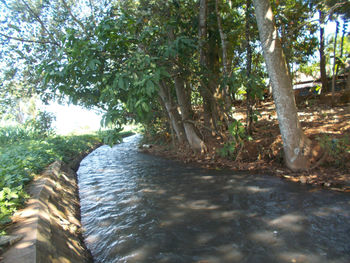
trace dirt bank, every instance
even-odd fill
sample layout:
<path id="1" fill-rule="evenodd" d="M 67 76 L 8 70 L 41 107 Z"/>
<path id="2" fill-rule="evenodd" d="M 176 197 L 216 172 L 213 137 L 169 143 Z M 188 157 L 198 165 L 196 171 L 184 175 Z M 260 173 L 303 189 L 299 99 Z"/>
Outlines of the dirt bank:
<path id="1" fill-rule="evenodd" d="M 188 163 L 196 164 L 209 169 L 217 169 L 228 168 L 235 170 L 251 171 L 251 173 L 262 173 L 274 175 L 296 182 L 324 187 L 340 191 L 350 192 L 350 103 L 341 103 L 341 99 L 335 108 L 328 104 L 331 100 L 328 96 L 325 100 L 317 97 L 305 98 L 298 103 L 298 114 L 303 129 L 306 135 L 315 142 L 320 143 L 325 149 L 328 155 L 316 168 L 303 172 L 293 172 L 286 168 L 283 162 L 283 156 L 282 143 L 275 108 L 273 101 L 269 100 L 260 103 L 256 108 L 259 114 L 258 121 L 254 126 L 253 133 L 250 140 L 245 140 L 243 147 L 237 147 L 233 156 L 224 157 L 219 153 L 225 145 L 232 140 L 227 131 L 225 135 L 226 141 L 219 137 L 204 137 L 209 151 L 205 154 L 194 154 L 190 149 L 178 145 L 174 147 L 169 139 L 167 143 L 159 145 L 151 141 L 152 147 L 143 149 L 146 152 L 171 159 L 176 159 Z M 234 118 L 241 121 L 245 126 L 246 114 L 246 107 L 244 103 L 236 106 Z M 337 97 L 342 98 L 340 92 Z M 197 127 L 201 127 L 199 121 Z"/>
<path id="2" fill-rule="evenodd" d="M 68 165 L 62 162 L 57 161 L 52 164 L 40 175 L 36 177 L 29 187 L 29 192 L 31 196 L 25 208 L 17 212 L 13 217 L 14 224 L 12 224 L 8 232 L 11 236 L 19 237 L 22 239 L 14 244 L 1 256 L 0 261 L 5 263 L 22 262 L 20 263 L 33 262 L 92 262 L 92 256 L 84 244 L 82 234 L 82 227 L 80 221 L 80 205 L 77 181 L 77 177 L 75 172 L 81 160 L 88 153 L 85 153 L 75 159 Z"/>

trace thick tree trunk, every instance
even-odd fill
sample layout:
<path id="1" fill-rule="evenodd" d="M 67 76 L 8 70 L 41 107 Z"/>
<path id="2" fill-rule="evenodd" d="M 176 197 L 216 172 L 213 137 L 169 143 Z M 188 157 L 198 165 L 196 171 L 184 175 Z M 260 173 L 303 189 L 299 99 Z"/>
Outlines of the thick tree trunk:
<path id="1" fill-rule="evenodd" d="M 319 49 L 320 59 L 320 69 L 322 88 L 322 93 L 326 93 L 328 90 L 328 83 L 326 70 L 326 66 L 325 47 L 325 39 L 324 20 L 324 15 L 322 11 L 319 11 L 320 34 L 320 45 Z"/>
<path id="2" fill-rule="evenodd" d="M 212 57 L 215 56 L 215 44 L 209 43 L 211 39 L 208 38 L 207 16 L 208 14 L 208 0 L 200 0 L 199 21 L 199 41 L 200 59 L 200 63 L 203 75 L 201 81 L 201 86 L 199 91 L 203 99 L 204 121 L 204 125 L 209 128 L 216 130 L 216 122 L 218 117 L 218 113 L 216 101 L 214 95 L 216 91 L 217 84 L 214 79 L 212 75 L 214 74 L 213 67 L 214 69 L 214 63 Z"/>
<path id="3" fill-rule="evenodd" d="M 161 98 L 164 104 L 166 110 L 168 114 L 171 124 L 172 127 L 175 132 L 178 142 L 182 144 L 186 142 L 186 139 L 184 127 L 182 123 L 181 117 L 178 111 L 175 103 L 170 95 L 165 83 L 160 83 L 159 90 L 159 95 Z"/>
<path id="4" fill-rule="evenodd" d="M 184 80 L 179 76 L 175 76 L 174 79 L 175 83 L 175 87 L 178 101 L 181 112 L 181 116 L 185 131 L 186 137 L 192 149 L 192 150 L 203 153 L 207 151 L 206 145 L 203 140 L 199 137 L 198 132 L 192 121 L 193 121 L 193 114 L 191 106 L 190 97 L 184 86 Z"/>
<path id="5" fill-rule="evenodd" d="M 289 168 L 295 171 L 308 169 L 310 165 L 307 156 L 309 154 L 310 140 L 304 134 L 300 126 L 291 81 L 286 64 L 281 45 L 274 22 L 273 14 L 269 0 L 253 0 L 255 8 L 256 18 L 258 26 L 260 38 L 262 44 L 264 56 L 268 71 L 271 80 L 273 95 L 276 107 L 280 130 L 282 136 L 284 153 L 286 164 Z"/>

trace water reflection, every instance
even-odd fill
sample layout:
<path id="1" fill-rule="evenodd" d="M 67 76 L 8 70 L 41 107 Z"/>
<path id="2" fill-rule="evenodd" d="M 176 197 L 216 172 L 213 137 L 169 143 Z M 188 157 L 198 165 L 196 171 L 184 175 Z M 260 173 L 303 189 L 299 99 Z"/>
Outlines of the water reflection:
<path id="1" fill-rule="evenodd" d="M 137 135 L 126 139 L 124 143 L 114 147 L 102 146 L 84 159 L 78 172 L 81 203 L 81 210 L 86 242 L 97 262 L 272 262 L 350 262 L 350 196 L 326 191 L 310 191 L 310 188 L 286 182 L 276 178 L 257 175 L 235 174 L 231 172 L 206 170 L 181 165 L 177 163 L 136 152 Z"/>

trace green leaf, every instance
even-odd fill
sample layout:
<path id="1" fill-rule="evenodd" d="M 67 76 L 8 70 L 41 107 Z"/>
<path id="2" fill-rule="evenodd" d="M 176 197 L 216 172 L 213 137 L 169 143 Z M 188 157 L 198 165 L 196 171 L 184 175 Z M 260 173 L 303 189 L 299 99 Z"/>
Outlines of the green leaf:
<path id="1" fill-rule="evenodd" d="M 117 88 L 118 83 L 119 79 L 119 78 L 118 74 L 114 79 L 112 84 L 112 88 L 114 89 Z"/>
<path id="2" fill-rule="evenodd" d="M 155 88 L 154 84 L 152 80 L 148 80 L 146 83 L 146 92 L 149 97 L 152 97 L 153 93 L 155 89 Z"/>
<path id="3" fill-rule="evenodd" d="M 166 76 L 164 77 L 169 77 L 170 79 L 171 76 L 165 68 L 161 68 L 160 71 L 161 75 Z"/>
<path id="4" fill-rule="evenodd" d="M 97 69 L 97 65 L 101 65 L 101 62 L 97 59 L 93 59 L 89 61 L 88 66 L 91 70 L 95 70 Z"/>
<path id="5" fill-rule="evenodd" d="M 142 108 L 145 112 L 149 112 L 150 110 L 149 106 L 145 103 L 147 102 L 142 102 L 141 106 Z"/>
<path id="6" fill-rule="evenodd" d="M 123 90 L 125 90 L 124 80 L 123 77 L 120 76 L 118 82 L 118 87 Z"/>
<path id="7" fill-rule="evenodd" d="M 140 100 L 135 103 L 135 108 L 136 108 L 144 101 L 142 99 Z"/>

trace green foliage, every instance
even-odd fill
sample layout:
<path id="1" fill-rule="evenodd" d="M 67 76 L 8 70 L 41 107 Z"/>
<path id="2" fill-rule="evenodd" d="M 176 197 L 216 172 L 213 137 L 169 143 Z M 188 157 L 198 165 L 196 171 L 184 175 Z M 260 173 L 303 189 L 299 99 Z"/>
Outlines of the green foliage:
<path id="1" fill-rule="evenodd" d="M 226 86 L 226 85 L 230 87 L 230 91 L 236 99 L 242 100 L 248 96 L 253 100 L 258 99 L 262 100 L 264 96 L 264 92 L 266 88 L 265 80 L 266 74 L 260 69 L 255 69 L 248 79 L 246 69 L 236 68 L 233 72 L 229 78 L 224 78 L 222 82 L 222 86 Z"/>
<path id="2" fill-rule="evenodd" d="M 293 64 L 297 64 L 306 63 L 314 53 L 318 43 L 316 33 L 317 29 L 316 25 L 310 22 L 309 19 L 314 16 L 317 9 L 311 7 L 309 1 L 297 0 L 278 1 L 272 5 L 275 12 L 276 25 L 278 29 L 284 53 L 289 67 L 293 67 Z"/>
<path id="3" fill-rule="evenodd" d="M 0 131 L 7 131 L 7 134 L 1 133 L 2 144 L 0 146 L 0 189 L 2 189 L 0 192 L 0 226 L 9 222 L 9 218 L 16 209 L 24 204 L 24 202 L 28 196 L 23 187 L 30 182 L 34 175 L 39 173 L 49 164 L 56 160 L 60 160 L 68 162 L 74 159 L 78 154 L 89 150 L 101 141 L 99 137 L 95 135 L 67 136 L 62 136 L 50 137 L 39 139 L 33 139 L 32 136 L 23 134 L 25 130 L 19 129 L 15 130 L 11 128 L 7 130 L 3 128 Z M 8 134 L 8 140 L 3 142 Z"/>
<path id="4" fill-rule="evenodd" d="M 122 128 L 115 128 L 113 129 L 112 129 L 101 131 L 98 132 L 98 136 L 103 140 L 103 143 L 112 147 L 112 146 L 121 142 L 123 138 L 134 134 L 134 132 L 132 131 L 128 131 L 122 132 Z"/>
<path id="5" fill-rule="evenodd" d="M 116 144 L 121 142 L 122 141 L 122 137 L 120 131 L 121 133 L 122 128 L 113 128 L 115 129 L 108 130 L 101 133 L 100 136 L 103 136 L 103 140 L 104 144 L 106 144 L 110 146 L 112 146 Z"/>
<path id="6" fill-rule="evenodd" d="M 49 136 L 54 134 L 54 130 L 52 128 L 52 123 L 55 118 L 51 113 L 45 112 L 39 112 L 37 117 L 32 119 L 27 120 L 24 125 L 8 126 L 0 127 L 0 146 L 6 144 L 10 144 L 21 141 L 25 140 L 34 139 L 41 139 Z"/>
<path id="7" fill-rule="evenodd" d="M 12 126 L 0 127 L 0 145 L 9 144 L 11 144 L 22 140 L 26 140 L 31 138 L 33 137 L 27 129 L 22 126 L 18 126 L 20 125 L 16 126 Z"/>
<path id="8" fill-rule="evenodd" d="M 36 117 L 36 118 L 31 119 L 26 122 L 25 125 L 26 128 L 33 131 L 32 132 L 33 134 L 37 134 L 40 136 L 49 136 L 49 135 L 54 133 L 54 131 L 52 127 L 53 122 L 56 118 L 53 114 L 48 112 L 42 111 L 40 111 Z"/>
<path id="9" fill-rule="evenodd" d="M 343 160 L 348 160 L 350 153 L 350 138 L 347 136 L 340 138 L 333 138 L 329 135 L 325 135 L 317 139 L 320 144 L 326 151 L 328 155 L 326 162 L 328 165 L 345 168 L 347 164 L 348 163 Z"/>
<path id="10" fill-rule="evenodd" d="M 222 157 L 229 158 L 235 160 L 240 152 L 242 148 L 244 145 L 244 141 L 248 139 L 249 140 L 251 140 L 251 137 L 246 135 L 246 130 L 244 125 L 241 121 L 237 120 L 234 120 L 229 127 L 230 141 L 226 143 L 223 147 L 224 148 L 219 149 L 219 153 Z"/>

